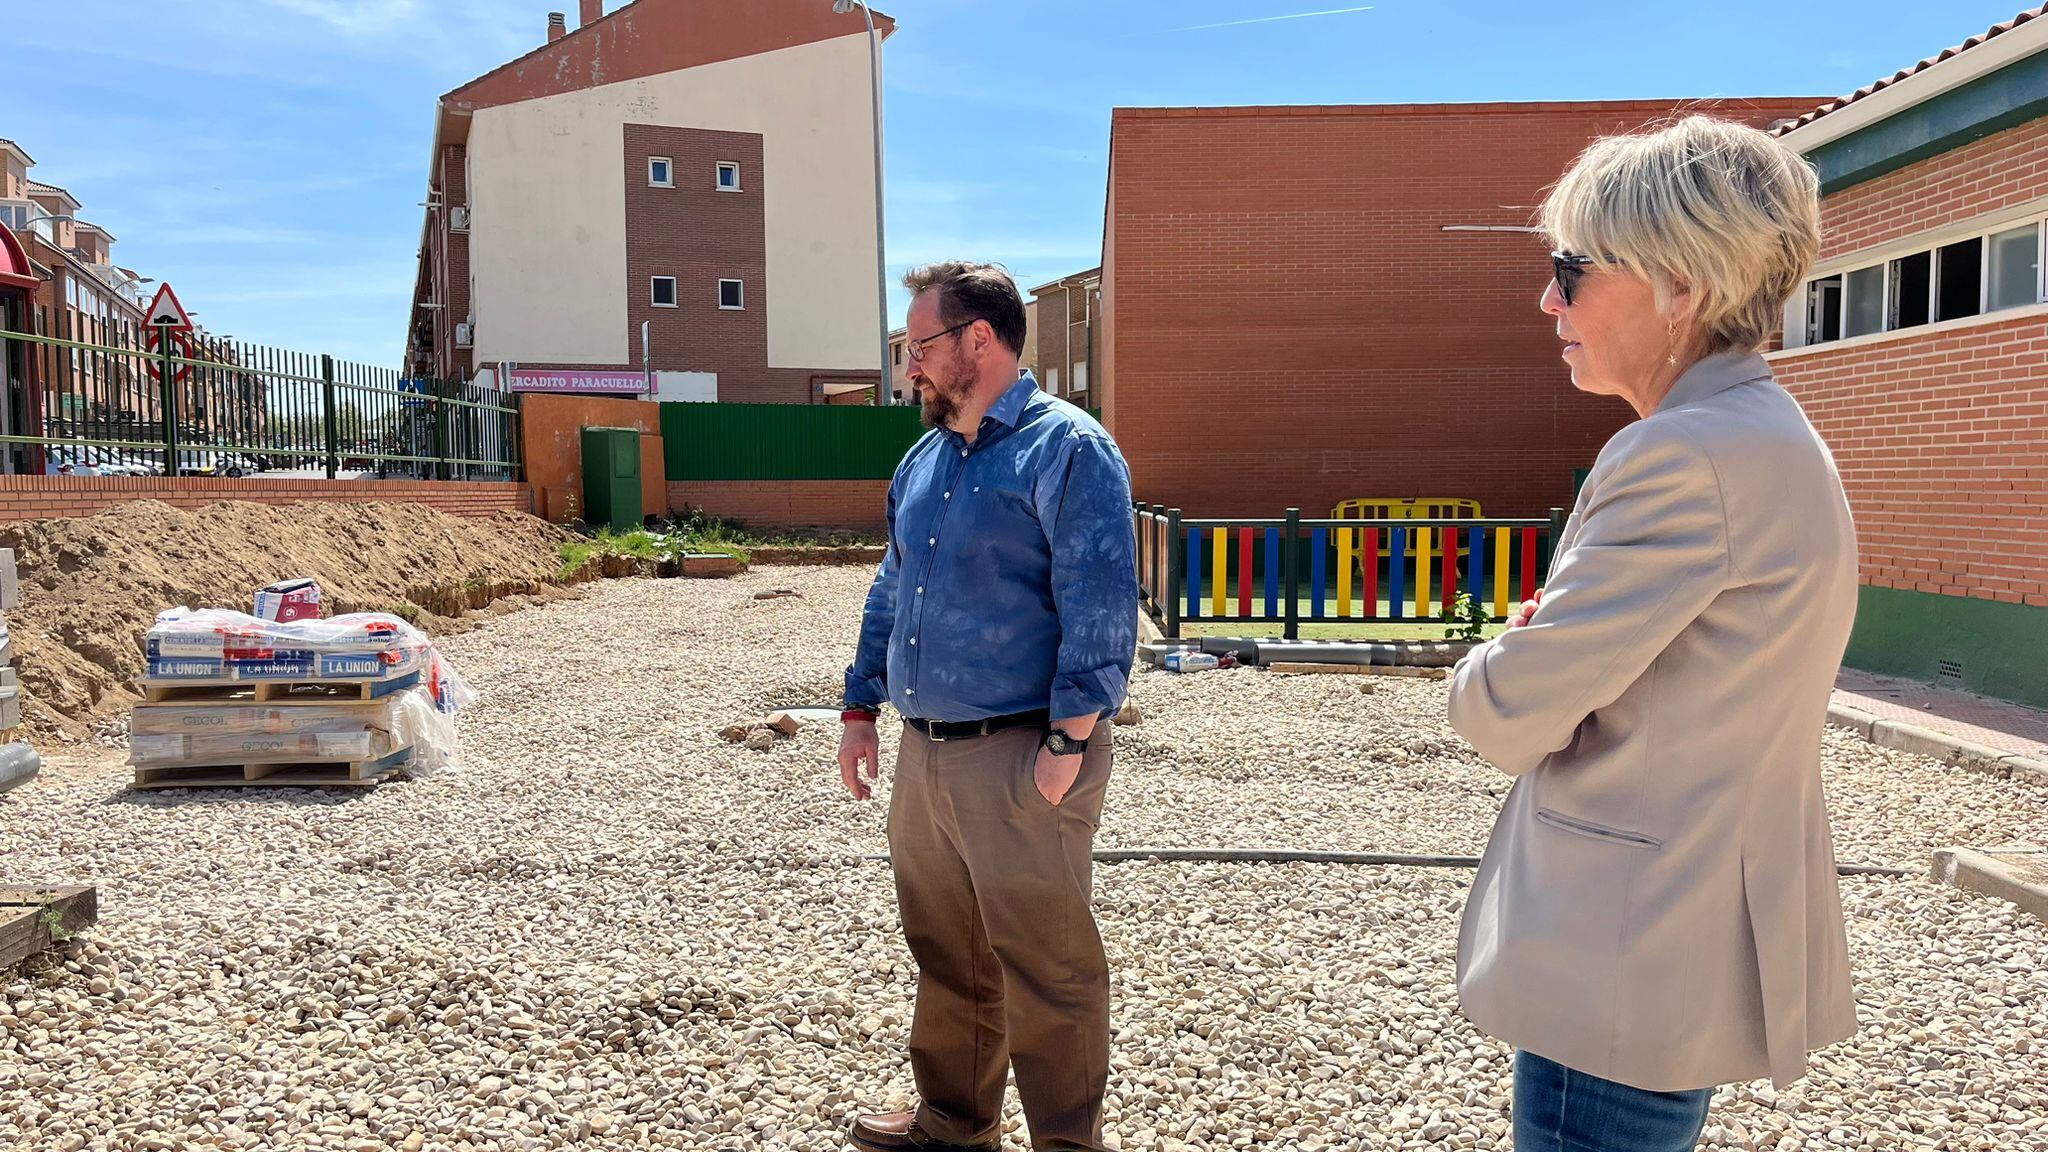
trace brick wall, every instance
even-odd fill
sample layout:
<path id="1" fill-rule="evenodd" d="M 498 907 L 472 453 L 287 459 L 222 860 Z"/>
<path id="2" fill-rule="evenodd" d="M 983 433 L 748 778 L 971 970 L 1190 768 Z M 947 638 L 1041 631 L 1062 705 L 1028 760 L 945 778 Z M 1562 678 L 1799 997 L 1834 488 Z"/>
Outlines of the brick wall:
<path id="1" fill-rule="evenodd" d="M 523 483 L 463 482 L 279 480 L 190 477 L 162 478 L 30 476 L 0 476 L 0 523 L 47 518 L 89 516 L 116 504 L 139 500 L 157 500 L 190 510 L 221 501 L 241 501 L 281 505 L 312 501 L 359 502 L 383 501 L 421 503 L 453 515 L 482 516 L 505 510 L 531 511 L 530 487 Z"/>
<path id="2" fill-rule="evenodd" d="M 1337 500 L 1358 496 L 1476 497 L 1490 515 L 1534 516 L 1571 502 L 1573 476 L 1633 414 L 1619 401 L 1576 393 L 1560 359 L 1552 321 L 1536 307 L 1549 275 L 1544 244 L 1525 232 L 1444 232 L 1445 225 L 1528 226 L 1545 190 L 1593 138 L 1669 117 L 1671 102 L 1242 109 L 1119 109 L 1113 115 L 1102 356 L 1112 357 L 1100 389 L 1107 419 L 1133 469 L 1136 497 L 1202 515 L 1279 515 L 1289 505 L 1324 516 Z M 1688 106 L 1760 124 L 1806 112 L 1819 101 L 1802 98 Z"/>
<path id="3" fill-rule="evenodd" d="M 719 399 L 726 402 L 809 403 L 808 380 L 792 382 L 769 374 L 767 348 L 766 220 L 761 134 L 627 123 L 624 127 L 625 204 L 629 367 L 641 367 L 638 334 L 642 321 L 650 321 L 657 368 L 717 372 Z M 650 277 L 673 276 L 677 279 L 677 307 L 655 307 L 651 304 Z M 647 176 L 650 157 L 672 157 L 674 188 L 651 187 Z M 743 309 L 720 309 L 718 280 L 734 278 L 743 282 Z M 717 162 L 740 164 L 740 192 L 717 191 L 714 180 Z"/>
<path id="4" fill-rule="evenodd" d="M 705 509 L 715 515 L 742 520 L 755 527 L 784 528 L 810 527 L 870 531 L 880 536 L 886 529 L 888 480 L 831 480 L 751 481 L 694 481 L 669 483 L 668 497 L 671 507 L 679 511 L 687 506 Z"/>
<path id="5" fill-rule="evenodd" d="M 1824 198 L 1824 232 L 1821 259 L 1826 260 L 1904 239 L 2048 196 L 2048 118 L 1998 133 Z"/>
<path id="6" fill-rule="evenodd" d="M 1859 524 L 1862 580 L 1875 586 L 2048 607 L 2048 318 L 2036 314 L 2000 320 L 1995 313 L 1971 325 L 1841 347 L 1826 345 L 1774 355 L 1774 373 L 1799 398 L 1834 453 Z M 1824 199 L 1822 207 L 1828 257 L 1880 246 L 2038 198 L 2048 184 L 2048 119 L 2008 130 Z"/>

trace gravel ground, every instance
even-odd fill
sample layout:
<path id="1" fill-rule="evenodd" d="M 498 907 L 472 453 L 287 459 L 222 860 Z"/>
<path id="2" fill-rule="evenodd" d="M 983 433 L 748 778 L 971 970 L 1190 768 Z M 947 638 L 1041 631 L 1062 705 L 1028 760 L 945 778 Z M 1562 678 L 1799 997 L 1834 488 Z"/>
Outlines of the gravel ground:
<path id="1" fill-rule="evenodd" d="M 466 764 L 458 774 L 351 794 L 259 790 L 129 793 L 112 757 L 58 759 L 38 782 L 0 799 L 0 857 L 10 878 L 99 884 L 103 919 L 60 963 L 0 984 L 0 1148 L 833 1149 L 852 1111 L 909 1099 L 904 1050 L 914 976 L 896 924 L 887 868 L 860 858 L 884 850 L 882 805 L 845 798 L 830 764 L 837 726 L 819 724 L 761 754 L 717 740 L 719 728 L 774 706 L 834 701 L 868 576 L 860 569 L 765 569 L 730 582 L 610 581 L 589 596 L 499 618 L 444 645 L 484 697 L 463 719 Z M 1098 903 L 1117 981 L 1111 1134 L 1122 1148 L 1489 1149 L 1506 1147 L 1507 1052 L 1456 1015 L 1452 954 L 1467 874 L 1455 869 L 1148 864 L 1098 868 Z M 1122 731 L 1102 846 L 1258 845 L 1469 854 L 1480 848 L 1506 784 L 1442 724 L 1442 684 L 1279 676 L 1245 670 L 1136 679 L 1145 724 Z M 1783 1094 L 1757 1083 L 1723 1090 L 1709 1123 L 1707 1148 L 2048 1150 L 2048 927 L 2004 904 L 1914 879 L 1843 881 L 1864 1029 Z M 1831 733 L 1826 769 L 1841 859 L 1924 869 L 1933 846 L 2048 838 L 2048 786 L 1967 773 Z M 805 599 L 759 602 L 752 592 L 798 586 Z M 1024 1147 L 1013 1104 L 1008 1142 Z"/>

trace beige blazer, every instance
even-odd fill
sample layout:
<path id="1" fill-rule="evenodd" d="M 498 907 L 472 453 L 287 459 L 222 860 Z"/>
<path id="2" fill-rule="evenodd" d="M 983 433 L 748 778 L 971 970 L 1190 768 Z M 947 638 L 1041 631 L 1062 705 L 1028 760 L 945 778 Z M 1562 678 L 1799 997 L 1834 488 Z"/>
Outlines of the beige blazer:
<path id="1" fill-rule="evenodd" d="M 1477 873 L 1464 914 L 1457 970 L 1463 1011 L 1482 1031 L 1570 1068 L 1651 1091 L 1688 1090 L 1767 1076 L 1782 1085 L 1804 1075 L 1807 1051 L 1851 1036 L 1856 1025 L 1845 932 L 1819 766 L 1824 713 L 1857 606 L 1857 547 L 1849 508 L 1831 454 L 1760 356 L 1722 354 L 1688 369 L 1656 412 L 1619 432 L 1600 453 L 1562 537 L 1533 623 L 1478 647 L 1458 665 L 1450 694 L 1450 722 L 1488 760 L 1515 778 Z"/>

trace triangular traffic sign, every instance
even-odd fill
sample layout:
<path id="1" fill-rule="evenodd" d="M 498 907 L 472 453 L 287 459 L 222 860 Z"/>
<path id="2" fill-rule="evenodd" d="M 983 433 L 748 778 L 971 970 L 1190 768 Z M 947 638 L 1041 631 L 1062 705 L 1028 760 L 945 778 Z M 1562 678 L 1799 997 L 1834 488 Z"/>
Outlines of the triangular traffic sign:
<path id="1" fill-rule="evenodd" d="M 144 323 L 145 327 L 164 328 L 191 332 L 193 324 L 168 283 L 163 283 L 159 288 L 149 307 Z"/>

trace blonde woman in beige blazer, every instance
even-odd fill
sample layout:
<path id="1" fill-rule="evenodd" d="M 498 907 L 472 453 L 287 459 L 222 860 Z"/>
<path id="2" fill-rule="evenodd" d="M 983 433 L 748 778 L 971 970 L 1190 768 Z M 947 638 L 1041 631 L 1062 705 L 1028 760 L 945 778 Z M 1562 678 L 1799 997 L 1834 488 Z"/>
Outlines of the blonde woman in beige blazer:
<path id="1" fill-rule="evenodd" d="M 1456 669 L 1449 720 L 1492 764 L 1514 777 L 1463 914 L 1458 970 L 1462 1008 L 1478 1028 L 1517 1047 L 1514 1108 L 1517 1152 L 1679 1152 L 1696 1147 L 1714 1085 L 1768 1076 L 1782 1085 L 1803 1075 L 1808 1051 L 1852 1035 L 1856 1024 L 1843 921 L 1819 765 L 1825 710 L 1856 606 L 1856 542 L 1849 509 L 1829 451 L 1758 354 L 1811 265 L 1819 242 L 1816 179 L 1799 155 L 1757 130 L 1694 116 L 1661 131 L 1597 141 L 1562 179 L 1543 208 L 1543 226 L 1558 248 L 1544 299 L 1578 389 L 1627 400 L 1641 417 L 1605 445 L 1564 530 L 1543 594 Z"/>

